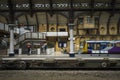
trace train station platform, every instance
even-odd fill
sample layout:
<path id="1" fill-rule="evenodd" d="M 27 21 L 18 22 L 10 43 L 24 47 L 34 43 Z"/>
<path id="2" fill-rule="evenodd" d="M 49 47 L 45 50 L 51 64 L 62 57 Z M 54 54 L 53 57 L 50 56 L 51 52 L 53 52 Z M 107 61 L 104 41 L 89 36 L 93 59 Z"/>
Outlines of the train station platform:
<path id="1" fill-rule="evenodd" d="M 70 57 L 69 54 L 54 55 L 29 55 L 23 54 L 25 55 L 15 55 L 14 57 L 10 57 L 7 55 L 2 57 L 3 60 L 20 60 L 18 59 L 23 60 L 30 60 L 28 59 L 33 60 L 39 60 L 52 59 L 62 59 L 60 60 L 64 59 L 62 60 L 67 59 L 80 59 L 83 60 L 81 59 L 86 60 L 102 60 L 107 59 L 105 60 L 109 59 L 108 60 L 110 59 L 115 60 L 120 60 L 120 55 L 118 54 L 108 54 L 110 55 L 106 54 L 91 54 L 93 55 L 89 54 L 75 54 L 75 57 Z"/>
<path id="2" fill-rule="evenodd" d="M 21 69 L 25 69 L 29 67 L 30 68 L 48 68 L 46 69 L 51 68 L 120 68 L 120 55 L 118 54 L 108 54 L 110 55 L 104 54 L 100 54 L 102 55 L 96 54 L 92 54 L 94 55 L 88 54 L 75 54 L 75 57 L 70 57 L 69 54 L 64 54 L 60 55 L 16 55 L 13 57 L 9 57 L 8 55 L 3 57 L 0 58 L 2 59 L 0 59 L 2 63 L 0 64 L 4 67 L 2 68 L 9 68 L 13 67 Z"/>

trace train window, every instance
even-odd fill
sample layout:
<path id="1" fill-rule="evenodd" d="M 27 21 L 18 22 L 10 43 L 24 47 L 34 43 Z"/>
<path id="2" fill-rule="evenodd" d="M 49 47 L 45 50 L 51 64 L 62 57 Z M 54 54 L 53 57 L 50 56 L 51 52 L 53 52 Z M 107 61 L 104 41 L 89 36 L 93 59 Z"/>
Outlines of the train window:
<path id="1" fill-rule="evenodd" d="M 100 50 L 100 44 L 98 43 L 89 43 L 88 45 L 88 49 L 95 50 Z"/>
<path id="2" fill-rule="evenodd" d="M 98 43 L 91 43 L 90 45 L 89 43 L 88 49 L 96 50 L 100 50 L 100 44 Z"/>
<path id="3" fill-rule="evenodd" d="M 120 47 L 120 43 L 116 43 L 115 45 L 116 47 Z"/>
<path id="4" fill-rule="evenodd" d="M 94 48 L 94 44 L 90 43 L 88 45 L 88 49 L 92 50 Z"/>
<path id="5" fill-rule="evenodd" d="M 101 50 L 106 48 L 107 47 L 107 43 L 102 42 L 100 45 L 100 48 Z"/>
<path id="6" fill-rule="evenodd" d="M 100 44 L 98 42 L 96 45 L 96 50 L 100 50 Z"/>
<path id="7" fill-rule="evenodd" d="M 102 42 L 101 45 L 106 45 L 106 43 L 104 42 Z"/>
<path id="8" fill-rule="evenodd" d="M 106 45 L 108 46 L 106 47 L 112 47 L 114 45 L 110 43 Z"/>

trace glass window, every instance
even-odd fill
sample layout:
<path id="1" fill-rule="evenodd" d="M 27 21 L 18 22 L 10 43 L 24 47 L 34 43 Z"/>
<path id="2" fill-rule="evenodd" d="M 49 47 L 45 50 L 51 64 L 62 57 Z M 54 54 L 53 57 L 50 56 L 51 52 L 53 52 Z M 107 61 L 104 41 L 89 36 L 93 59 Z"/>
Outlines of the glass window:
<path id="1" fill-rule="evenodd" d="M 78 18 L 78 24 L 83 24 L 83 20 L 85 19 L 81 18 Z"/>
<path id="2" fill-rule="evenodd" d="M 65 32 L 67 30 L 64 28 L 60 28 L 59 31 L 61 32 Z"/>
<path id="3" fill-rule="evenodd" d="M 107 47 L 107 43 L 106 42 L 102 42 L 101 44 L 100 42 L 100 48 L 101 50 L 106 48 Z"/>
<path id="4" fill-rule="evenodd" d="M 120 47 L 120 43 L 116 43 L 116 45 L 115 43 L 116 47 Z"/>
<path id="5" fill-rule="evenodd" d="M 95 50 L 100 50 L 100 43 L 97 43 L 96 46 Z"/>
<path id="6" fill-rule="evenodd" d="M 53 27 L 51 27 L 51 31 L 54 31 L 56 29 Z"/>
<path id="7" fill-rule="evenodd" d="M 96 26 L 99 22 L 99 17 L 95 17 L 94 20 L 95 20 L 95 24 Z"/>
<path id="8" fill-rule="evenodd" d="M 89 17 L 87 17 L 87 23 L 93 23 L 93 18 Z"/>
<path id="9" fill-rule="evenodd" d="M 62 48 L 66 48 L 67 47 L 67 43 L 65 42 L 59 42 L 58 47 Z"/>
<path id="10" fill-rule="evenodd" d="M 94 44 L 90 43 L 88 45 L 88 49 L 92 50 L 94 48 Z"/>

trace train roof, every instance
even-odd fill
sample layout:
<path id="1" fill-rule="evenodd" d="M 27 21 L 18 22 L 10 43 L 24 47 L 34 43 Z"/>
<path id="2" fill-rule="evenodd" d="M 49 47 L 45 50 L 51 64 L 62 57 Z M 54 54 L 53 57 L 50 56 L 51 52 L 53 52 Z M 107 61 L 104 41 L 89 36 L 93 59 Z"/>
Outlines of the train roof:
<path id="1" fill-rule="evenodd" d="M 120 43 L 120 40 L 115 41 L 115 40 L 110 41 L 108 40 L 109 41 L 105 40 L 107 41 L 103 40 L 97 40 L 99 41 L 93 40 L 89 40 L 85 42 L 90 43 Z"/>
<path id="2" fill-rule="evenodd" d="M 114 42 L 119 43 L 120 43 L 120 40 L 118 40 Z"/>

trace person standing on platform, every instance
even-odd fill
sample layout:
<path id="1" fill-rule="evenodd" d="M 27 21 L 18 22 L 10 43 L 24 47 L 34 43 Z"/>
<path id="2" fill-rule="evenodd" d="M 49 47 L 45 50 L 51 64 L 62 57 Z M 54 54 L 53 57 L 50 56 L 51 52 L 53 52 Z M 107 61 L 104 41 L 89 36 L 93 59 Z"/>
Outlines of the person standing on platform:
<path id="1" fill-rule="evenodd" d="M 27 54 L 30 55 L 31 53 L 31 43 L 27 43 L 27 52 L 28 50 Z"/>

